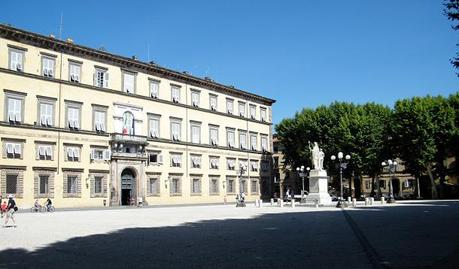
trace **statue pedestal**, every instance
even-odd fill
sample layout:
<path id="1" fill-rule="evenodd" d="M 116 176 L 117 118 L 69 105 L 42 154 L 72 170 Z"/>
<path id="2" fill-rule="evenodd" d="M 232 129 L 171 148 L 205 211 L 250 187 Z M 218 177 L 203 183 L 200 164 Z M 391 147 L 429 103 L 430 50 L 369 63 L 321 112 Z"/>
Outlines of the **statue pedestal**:
<path id="1" fill-rule="evenodd" d="M 318 202 L 319 205 L 331 205 L 332 201 L 330 196 L 328 192 L 328 178 L 326 170 L 317 170 L 315 169 L 310 171 L 309 184 L 309 193 L 306 197 L 306 202 L 310 203 L 314 203 Z"/>

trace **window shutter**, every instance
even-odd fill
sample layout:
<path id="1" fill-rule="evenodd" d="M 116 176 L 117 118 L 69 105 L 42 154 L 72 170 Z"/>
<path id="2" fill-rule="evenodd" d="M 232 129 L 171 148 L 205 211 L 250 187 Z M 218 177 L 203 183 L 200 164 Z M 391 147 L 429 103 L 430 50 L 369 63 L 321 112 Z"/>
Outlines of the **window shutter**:
<path id="1" fill-rule="evenodd" d="M 14 154 L 18 154 L 21 155 L 21 144 L 15 144 L 14 147 Z"/>
<path id="2" fill-rule="evenodd" d="M 104 150 L 104 160 L 108 160 L 107 161 L 111 160 L 111 151 L 109 150 Z"/>
<path id="3" fill-rule="evenodd" d="M 78 148 L 74 148 L 73 153 L 74 151 L 73 155 L 74 153 L 74 157 L 79 158 L 80 154 L 80 149 Z"/>
<path id="4" fill-rule="evenodd" d="M 39 156 L 45 156 L 45 150 L 43 146 L 39 146 L 38 148 L 39 154 Z"/>
<path id="5" fill-rule="evenodd" d="M 47 146 L 45 150 L 46 157 L 47 156 L 52 157 L 52 146 Z"/>
<path id="6" fill-rule="evenodd" d="M 109 75 L 108 71 L 107 71 L 103 73 L 104 83 L 103 87 L 104 86 L 106 88 L 108 88 L 109 76 Z"/>
<path id="7" fill-rule="evenodd" d="M 93 75 L 93 85 L 96 86 L 101 86 L 97 83 L 98 81 L 98 71 L 96 70 Z"/>
<path id="8" fill-rule="evenodd" d="M 95 159 L 95 149 L 91 149 L 90 154 L 90 159 L 93 160 Z"/>
<path id="9" fill-rule="evenodd" d="M 67 148 L 67 155 L 68 159 L 73 158 L 73 149 L 71 148 Z"/>
<path id="10" fill-rule="evenodd" d="M 160 154 L 158 156 L 158 162 L 159 164 L 163 164 L 163 156 L 164 155 Z"/>
<path id="11" fill-rule="evenodd" d="M 6 143 L 7 153 L 9 154 L 13 154 L 14 152 L 14 145 L 11 143 Z"/>

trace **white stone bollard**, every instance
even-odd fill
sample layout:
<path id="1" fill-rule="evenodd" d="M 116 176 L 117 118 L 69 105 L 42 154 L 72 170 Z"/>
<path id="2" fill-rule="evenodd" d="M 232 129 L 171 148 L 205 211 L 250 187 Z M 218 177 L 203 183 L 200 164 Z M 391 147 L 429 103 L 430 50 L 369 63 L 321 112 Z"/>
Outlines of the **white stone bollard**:
<path id="1" fill-rule="evenodd" d="M 275 205 L 274 204 L 274 199 L 272 198 L 271 197 L 270 202 L 271 206 Z"/>
<path id="2" fill-rule="evenodd" d="M 259 207 L 259 201 L 257 198 L 255 201 L 255 207 Z"/>
<path id="3" fill-rule="evenodd" d="M 369 204 L 369 198 L 365 198 L 365 206 L 368 206 Z"/>
<path id="4" fill-rule="evenodd" d="M 295 208 L 295 201 L 293 198 L 291 202 L 291 207 L 294 208 Z"/>
<path id="5" fill-rule="evenodd" d="M 353 207 L 356 207 L 356 198 L 354 198 L 353 197 L 352 202 Z"/>
<path id="6" fill-rule="evenodd" d="M 381 197 L 381 204 L 385 204 L 385 198 L 383 197 Z"/>
<path id="7" fill-rule="evenodd" d="M 319 206 L 319 201 L 317 200 L 315 200 L 315 207 L 318 208 Z"/>
<path id="8" fill-rule="evenodd" d="M 370 205 L 373 205 L 374 201 L 374 199 L 372 196 L 370 199 Z"/>
<path id="9" fill-rule="evenodd" d="M 351 203 L 352 199 L 351 197 L 347 197 L 347 200 L 349 204 Z"/>
<path id="10" fill-rule="evenodd" d="M 281 203 L 279 203 L 281 208 L 285 207 L 284 206 L 284 202 L 281 198 L 279 201 Z"/>
<path id="11" fill-rule="evenodd" d="M 263 206 L 263 202 L 260 198 L 259 203 L 259 207 L 262 208 Z"/>

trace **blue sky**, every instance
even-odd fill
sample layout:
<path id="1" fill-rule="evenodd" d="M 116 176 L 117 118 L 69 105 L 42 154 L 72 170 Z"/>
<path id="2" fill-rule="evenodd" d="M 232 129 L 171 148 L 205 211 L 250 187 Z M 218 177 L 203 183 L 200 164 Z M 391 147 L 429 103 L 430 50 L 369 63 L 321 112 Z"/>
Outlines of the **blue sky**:
<path id="1" fill-rule="evenodd" d="M 165 67 L 180 71 L 186 70 L 199 77 L 209 76 L 219 82 L 278 100 L 272 109 L 275 124 L 286 117 L 291 117 L 304 107 L 315 107 L 335 101 L 348 101 L 358 103 L 372 101 L 392 106 L 396 99 L 420 95 L 448 95 L 459 90 L 459 79 L 449 62 L 459 48 L 454 45 L 459 42 L 459 32 L 454 32 L 443 12 L 442 0 L 398 0 L 372 1 L 368 0 L 332 1 L 246 1 L 242 0 L 202 1 L 62 1 L 48 0 L 44 1 L 4 1 L 0 6 L 0 22 L 46 35 L 53 33 L 58 37 L 61 12 L 63 13 L 63 38 L 72 37 L 76 43 L 95 48 L 104 47 L 110 52 L 127 56 L 137 55 L 141 60 L 147 60 L 148 46 L 150 58 Z"/>

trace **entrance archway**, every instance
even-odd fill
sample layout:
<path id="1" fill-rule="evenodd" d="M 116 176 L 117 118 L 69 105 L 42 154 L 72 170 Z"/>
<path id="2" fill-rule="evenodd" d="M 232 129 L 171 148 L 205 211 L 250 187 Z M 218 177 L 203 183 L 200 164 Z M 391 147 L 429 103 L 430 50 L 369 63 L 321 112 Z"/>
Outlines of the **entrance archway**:
<path id="1" fill-rule="evenodd" d="M 135 174 L 133 170 L 129 168 L 125 168 L 121 174 L 121 205 L 129 205 L 131 204 L 131 200 L 135 201 Z"/>

